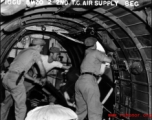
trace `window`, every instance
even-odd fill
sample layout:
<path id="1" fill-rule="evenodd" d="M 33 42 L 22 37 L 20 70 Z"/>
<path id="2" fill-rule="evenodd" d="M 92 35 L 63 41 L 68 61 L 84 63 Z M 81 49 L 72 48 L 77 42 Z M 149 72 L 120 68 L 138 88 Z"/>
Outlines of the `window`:
<path id="1" fill-rule="evenodd" d="M 96 44 L 97 46 L 97 50 L 99 50 L 105 53 L 105 51 L 102 45 L 97 41 Z"/>

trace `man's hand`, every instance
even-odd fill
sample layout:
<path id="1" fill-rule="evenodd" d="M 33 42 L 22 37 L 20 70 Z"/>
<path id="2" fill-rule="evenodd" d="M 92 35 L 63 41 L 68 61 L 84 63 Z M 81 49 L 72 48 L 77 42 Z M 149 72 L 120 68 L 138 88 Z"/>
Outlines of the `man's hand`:
<path id="1" fill-rule="evenodd" d="M 70 69 L 66 69 L 61 73 L 62 75 L 67 74 L 67 73 L 69 70 Z"/>
<path id="2" fill-rule="evenodd" d="M 65 86 L 67 84 L 64 82 L 60 84 L 60 87 Z"/>
<path id="3" fill-rule="evenodd" d="M 33 78 L 37 78 L 37 74 L 35 72 L 33 75 Z"/>
<path id="4" fill-rule="evenodd" d="M 98 84 L 101 82 L 102 78 L 103 77 L 99 77 L 99 79 L 97 81 Z"/>
<path id="5" fill-rule="evenodd" d="M 70 98 L 69 94 L 65 91 L 64 93 L 64 97 L 68 105 L 74 107 L 75 108 L 76 107 L 75 103 L 70 102 Z"/>
<path id="6" fill-rule="evenodd" d="M 64 95 L 64 96 L 66 100 L 70 100 L 70 98 L 67 92 L 65 90 Z"/>
<path id="7" fill-rule="evenodd" d="M 69 70 L 72 66 L 73 65 L 65 66 L 67 65 L 63 65 L 62 68 L 66 70 Z"/>
<path id="8" fill-rule="evenodd" d="M 35 78 L 34 83 L 41 85 L 40 79 L 39 78 Z"/>
<path id="9" fill-rule="evenodd" d="M 41 81 L 41 85 L 45 85 L 47 80 L 46 78 L 43 78 L 39 81 Z"/>
<path id="10" fill-rule="evenodd" d="M 39 79 L 35 79 L 34 82 L 34 83 L 38 84 L 42 86 L 44 86 L 46 82 L 46 78 L 44 78 L 40 80 L 40 77 Z"/>
<path id="11" fill-rule="evenodd" d="M 6 73 L 3 71 L 1 73 L 1 78 L 3 79 Z"/>

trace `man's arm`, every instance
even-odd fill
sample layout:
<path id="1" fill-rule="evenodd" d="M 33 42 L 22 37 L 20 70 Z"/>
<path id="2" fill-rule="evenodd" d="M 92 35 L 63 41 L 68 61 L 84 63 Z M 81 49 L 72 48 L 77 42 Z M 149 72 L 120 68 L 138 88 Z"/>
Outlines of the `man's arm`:
<path id="1" fill-rule="evenodd" d="M 24 77 L 31 81 L 40 85 L 42 85 L 43 84 L 41 79 L 41 82 L 40 79 L 33 77 L 29 76 L 29 74 L 25 74 L 24 76 L 26 76 Z"/>
<path id="2" fill-rule="evenodd" d="M 112 58 L 106 55 L 105 54 L 104 60 L 103 58 L 104 62 L 111 63 L 112 62 Z"/>
<path id="3" fill-rule="evenodd" d="M 62 63 L 58 61 L 54 61 L 51 63 L 54 69 L 55 66 L 57 68 L 68 69 L 72 66 L 67 66 L 62 64 Z"/>
<path id="4" fill-rule="evenodd" d="M 64 69 L 68 69 L 72 66 L 67 66 L 63 65 L 62 68 Z"/>
<path id="5" fill-rule="evenodd" d="M 107 56 L 105 53 L 98 51 L 98 52 L 97 56 L 100 61 L 103 62 L 111 63 L 112 59 L 112 58 Z"/>
<path id="6" fill-rule="evenodd" d="M 62 63 L 58 61 L 59 62 L 55 62 L 57 63 L 56 67 L 61 68 L 65 70 L 64 72 L 67 73 L 71 66 L 67 66 L 62 64 Z"/>
<path id="7" fill-rule="evenodd" d="M 40 61 L 36 61 L 36 63 L 38 66 L 40 70 L 40 73 L 42 77 L 45 77 L 46 73 L 46 71 L 42 62 L 42 60 L 38 60 Z"/>
<path id="8" fill-rule="evenodd" d="M 36 82 L 34 81 L 38 80 L 30 76 L 29 75 L 28 73 L 24 75 L 25 77 L 26 78 L 31 81 Z"/>

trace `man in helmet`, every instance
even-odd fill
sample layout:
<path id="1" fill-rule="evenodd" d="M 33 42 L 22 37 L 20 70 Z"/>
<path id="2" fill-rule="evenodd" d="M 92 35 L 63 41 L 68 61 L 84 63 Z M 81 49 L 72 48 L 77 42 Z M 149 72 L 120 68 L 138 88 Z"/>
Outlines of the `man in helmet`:
<path id="1" fill-rule="evenodd" d="M 85 39 L 84 43 L 86 47 L 85 56 L 80 67 L 81 74 L 76 83 L 75 88 L 76 108 L 76 112 L 79 118 L 79 120 L 83 120 L 86 116 L 88 113 L 88 116 L 89 120 L 102 120 L 102 107 L 100 101 L 100 93 L 99 88 L 97 83 L 98 77 L 99 76 L 101 76 L 104 72 L 105 71 L 101 68 L 102 63 L 106 63 L 104 62 L 110 63 L 112 60 L 104 53 L 100 51 L 96 50 L 96 43 L 97 39 L 92 37 L 89 37 Z"/>
<path id="2" fill-rule="evenodd" d="M 46 72 L 42 62 L 40 52 L 41 52 L 44 45 L 45 45 L 45 41 L 42 40 L 42 39 L 35 38 L 32 42 L 32 46 L 28 48 L 23 50 L 19 53 L 11 64 L 7 72 L 4 77 L 2 82 L 4 86 L 5 90 L 5 98 L 2 104 L 1 105 L 1 116 L 3 120 L 5 120 L 9 110 L 9 108 L 7 105 L 7 101 L 10 97 L 10 95 L 11 95 L 15 103 L 15 116 L 16 120 L 24 120 L 26 113 L 26 94 L 25 87 L 23 83 L 24 81 L 24 77 L 28 78 L 28 79 L 36 82 L 37 79 L 30 77 L 27 73 L 34 63 L 36 63 L 38 66 L 40 70 L 40 73 L 42 77 L 45 77 Z"/>

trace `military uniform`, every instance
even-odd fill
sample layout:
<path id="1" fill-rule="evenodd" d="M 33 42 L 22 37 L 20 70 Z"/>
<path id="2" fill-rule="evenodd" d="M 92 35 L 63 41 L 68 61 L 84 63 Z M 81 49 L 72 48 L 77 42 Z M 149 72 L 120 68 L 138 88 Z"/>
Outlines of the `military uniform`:
<path id="1" fill-rule="evenodd" d="M 25 75 L 31 67 L 35 62 L 40 60 L 41 59 L 40 52 L 33 47 L 22 50 L 20 53 L 19 53 L 10 66 L 8 71 L 4 77 L 3 81 L 2 82 L 5 88 L 5 99 L 1 105 L 1 116 L 3 120 L 5 120 L 7 115 L 9 111 L 9 109 L 7 103 L 8 98 L 9 100 L 10 95 L 10 93 L 12 97 L 15 102 L 15 116 L 16 120 L 24 120 L 26 112 L 26 92 L 24 84 L 23 85 L 24 80 L 24 76 L 23 76 L 19 79 L 18 79 L 22 72 L 24 71 Z M 41 45 L 45 43 L 41 40 L 36 40 L 38 41 L 32 42 L 36 45 Z"/>
<path id="2" fill-rule="evenodd" d="M 97 77 L 100 73 L 100 69 L 102 62 L 105 62 L 107 58 L 107 56 L 103 53 L 97 50 L 93 49 L 87 49 L 85 53 L 85 57 L 83 61 L 82 62 L 80 70 L 81 70 L 81 75 L 77 81 L 75 87 L 76 96 L 75 94 L 76 102 L 76 112 L 79 118 L 79 120 L 83 120 L 86 116 L 88 112 L 88 116 L 89 120 L 102 120 L 102 107 L 100 101 L 100 93 L 98 85 L 96 75 Z M 96 41 L 94 38 L 90 38 L 85 40 L 85 45 L 88 46 L 94 45 Z"/>

